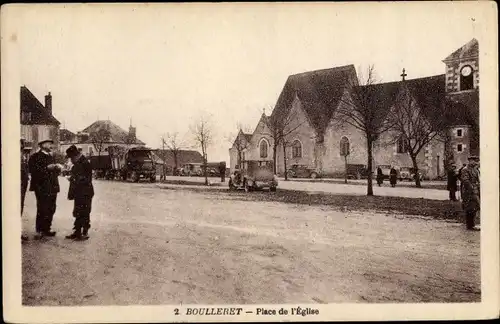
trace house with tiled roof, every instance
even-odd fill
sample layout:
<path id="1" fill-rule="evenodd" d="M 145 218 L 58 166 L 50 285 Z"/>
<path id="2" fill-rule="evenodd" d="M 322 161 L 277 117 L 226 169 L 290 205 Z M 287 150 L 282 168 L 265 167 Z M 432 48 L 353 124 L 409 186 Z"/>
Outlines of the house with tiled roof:
<path id="1" fill-rule="evenodd" d="M 20 91 L 20 110 L 21 132 L 21 136 L 25 141 L 28 147 L 33 152 L 37 150 L 39 140 L 49 138 L 53 140 L 57 149 L 59 145 L 59 132 L 60 122 L 53 116 L 52 109 L 52 96 L 50 92 L 45 96 L 45 105 L 40 102 L 26 86 L 21 86 Z"/>
<path id="2" fill-rule="evenodd" d="M 116 145 L 128 148 L 146 145 L 136 137 L 136 128 L 130 125 L 128 132 L 116 124 L 109 120 L 98 120 L 77 133 L 67 141 L 61 142 L 61 152 L 64 152 L 69 146 L 74 145 L 82 149 L 82 153 L 88 156 L 97 155 L 107 155 L 107 147 Z"/>
<path id="3" fill-rule="evenodd" d="M 349 65 L 291 75 L 286 81 L 270 117 L 263 115 L 250 138 L 251 145 L 244 152 L 248 159 L 266 160 L 273 159 L 272 138 L 266 126 L 266 117 L 281 120 L 292 117 L 292 121 L 287 126 L 292 131 L 287 135 L 285 149 L 279 147 L 276 153 L 277 161 L 277 172 L 283 174 L 285 169 L 283 156 L 286 156 L 286 165 L 299 164 L 314 168 L 326 175 L 342 175 L 345 169 L 345 161 L 340 152 L 341 143 L 349 143 L 350 151 L 347 163 L 367 165 L 366 140 L 364 134 L 354 127 L 344 123 L 337 123 L 336 113 L 347 101 L 351 87 L 357 87 L 372 94 L 371 103 L 380 106 L 376 118 L 385 119 L 390 111 L 396 107 L 396 101 L 404 94 L 410 96 L 429 123 L 443 128 L 442 133 L 446 135 L 438 137 L 429 143 L 418 155 L 418 166 L 428 178 L 436 178 L 444 175 L 449 164 L 453 162 L 459 164 L 465 163 L 469 154 L 479 154 L 479 78 L 478 41 L 474 39 L 443 60 L 446 66 L 444 74 L 415 79 L 404 79 L 400 81 L 360 86 L 354 65 Z M 393 165 L 397 167 L 411 167 L 412 163 L 404 143 L 398 139 L 393 129 L 382 135 L 374 145 L 373 165 Z M 238 163 L 233 150 L 230 154 L 231 168 Z"/>

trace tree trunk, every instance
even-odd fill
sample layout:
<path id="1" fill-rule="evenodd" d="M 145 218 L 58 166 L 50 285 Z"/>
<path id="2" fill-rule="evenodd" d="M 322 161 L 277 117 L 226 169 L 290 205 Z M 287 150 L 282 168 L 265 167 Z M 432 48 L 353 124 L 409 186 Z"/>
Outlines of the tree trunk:
<path id="1" fill-rule="evenodd" d="M 345 184 L 349 183 L 348 182 L 347 173 L 347 155 L 344 156 L 345 160 Z"/>
<path id="2" fill-rule="evenodd" d="M 417 188 L 421 188 L 421 183 L 419 175 L 419 171 L 416 156 L 410 154 L 413 165 L 415 177 L 415 183 Z"/>
<path id="3" fill-rule="evenodd" d="M 373 172 L 372 159 L 373 159 L 372 154 L 373 156 L 372 147 L 372 143 L 371 136 L 367 136 L 367 147 L 368 157 L 367 166 L 368 170 L 367 189 L 367 196 L 373 196 L 373 185 L 372 176 Z"/>
<path id="4" fill-rule="evenodd" d="M 277 173 L 277 146 L 276 141 L 274 141 L 273 146 L 273 171 L 276 176 Z M 285 172 L 286 174 L 286 171 Z"/>
<path id="5" fill-rule="evenodd" d="M 206 149 L 204 145 L 202 145 L 203 163 L 203 171 L 205 179 L 205 185 L 208 186 L 208 182 L 207 167 L 207 160 Z"/>
<path id="6" fill-rule="evenodd" d="M 174 158 L 174 165 L 175 169 L 173 171 L 173 175 L 176 175 L 178 167 L 178 154 L 179 152 L 174 150 L 173 152 Z"/>
<path id="7" fill-rule="evenodd" d="M 288 181 L 287 169 L 286 152 L 286 146 L 283 142 L 283 153 L 284 157 L 283 155 L 284 165 L 284 175 L 285 181 Z"/>

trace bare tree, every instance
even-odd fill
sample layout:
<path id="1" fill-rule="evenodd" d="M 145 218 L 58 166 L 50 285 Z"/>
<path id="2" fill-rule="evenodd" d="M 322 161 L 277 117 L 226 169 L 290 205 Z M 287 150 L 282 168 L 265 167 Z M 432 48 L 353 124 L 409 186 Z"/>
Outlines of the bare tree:
<path id="1" fill-rule="evenodd" d="M 195 143 L 200 147 L 202 151 L 203 161 L 203 169 L 205 180 L 205 185 L 208 185 L 207 164 L 207 148 L 212 144 L 213 138 L 213 134 L 211 120 L 209 116 L 204 114 L 199 119 L 199 120 L 190 127 L 192 134 L 193 134 Z"/>
<path id="2" fill-rule="evenodd" d="M 184 146 L 184 144 L 180 138 L 179 140 L 179 136 L 178 132 L 173 132 L 175 133 L 167 133 L 166 137 L 166 141 L 163 137 L 162 139 L 163 143 L 172 153 L 174 161 L 174 176 L 177 171 L 178 167 L 180 153 L 182 149 Z M 164 151 L 163 150 L 164 159 L 165 161 L 166 156 L 166 152 Z"/>
<path id="3" fill-rule="evenodd" d="M 422 149 L 432 142 L 434 139 L 445 140 L 445 135 L 444 131 L 446 128 L 445 119 L 438 116 L 429 116 L 415 101 L 406 84 L 403 80 L 403 87 L 393 107 L 388 115 L 388 120 L 393 127 L 394 133 L 393 143 L 401 145 L 401 152 L 406 152 L 411 158 L 415 176 L 415 181 L 416 187 L 421 187 L 417 158 Z M 443 111 L 440 109 L 434 109 L 437 111 Z M 432 122 L 428 119 L 432 117 Z"/>
<path id="4" fill-rule="evenodd" d="M 104 148 L 104 144 L 108 142 L 109 142 L 111 135 L 110 131 L 105 127 L 104 128 L 100 128 L 96 131 L 91 133 L 90 136 L 90 140 L 93 145 L 95 148 L 99 156 L 101 156 L 100 155 Z"/>
<path id="5" fill-rule="evenodd" d="M 282 112 L 273 111 L 271 116 L 266 118 L 266 124 L 269 129 L 269 135 L 273 140 L 273 163 L 274 173 L 277 174 L 277 150 L 280 144 L 283 150 L 284 174 L 285 180 L 288 180 L 287 169 L 286 148 L 290 145 L 289 138 L 303 123 L 296 114 L 290 111 Z"/>
<path id="6" fill-rule="evenodd" d="M 377 82 L 373 64 L 367 68 L 367 75 L 365 80 L 361 82 L 357 80 L 347 80 L 347 96 L 342 96 L 341 103 L 337 109 L 335 117 L 336 122 L 342 125 L 348 125 L 353 127 L 362 132 L 366 139 L 367 151 L 368 155 L 367 160 L 368 176 L 367 193 L 368 197 L 373 195 L 373 184 L 372 180 L 373 168 L 373 144 L 379 139 L 380 135 L 390 129 L 392 126 L 388 121 L 386 117 L 386 110 L 390 108 L 386 106 L 386 101 L 384 97 L 375 86 Z"/>

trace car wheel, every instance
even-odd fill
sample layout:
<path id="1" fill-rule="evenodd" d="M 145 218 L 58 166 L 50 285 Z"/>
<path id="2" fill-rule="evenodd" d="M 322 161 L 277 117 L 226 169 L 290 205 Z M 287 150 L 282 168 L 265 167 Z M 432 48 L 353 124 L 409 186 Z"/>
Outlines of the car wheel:
<path id="1" fill-rule="evenodd" d="M 312 180 L 313 179 L 316 179 L 318 175 L 316 172 L 312 172 L 310 176 Z"/>
<path id="2" fill-rule="evenodd" d="M 275 187 L 270 187 L 270 191 L 273 192 L 274 192 L 278 189 Z"/>
<path id="3" fill-rule="evenodd" d="M 137 172 L 133 171 L 135 172 L 132 172 L 131 179 L 132 177 L 133 182 L 139 182 L 139 174 L 138 176 Z"/>

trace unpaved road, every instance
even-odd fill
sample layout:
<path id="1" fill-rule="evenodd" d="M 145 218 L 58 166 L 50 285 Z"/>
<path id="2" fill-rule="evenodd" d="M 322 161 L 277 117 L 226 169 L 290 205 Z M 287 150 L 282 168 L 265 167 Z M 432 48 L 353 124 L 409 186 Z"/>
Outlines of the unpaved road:
<path id="1" fill-rule="evenodd" d="M 161 189 L 154 185 L 95 181 L 96 196 L 93 205 L 91 239 L 85 242 L 71 242 L 62 237 L 72 229 L 71 203 L 65 199 L 68 183 L 61 178 L 62 193 L 59 198 L 53 228 L 58 231 L 58 236 L 40 241 L 31 240 L 22 246 L 23 267 L 23 305 L 100 305 L 216 303 L 321 303 L 344 302 L 463 302 L 480 301 L 480 277 L 479 232 L 466 232 L 461 224 L 415 217 L 353 212 L 344 213 L 321 206 L 307 206 L 272 202 L 242 201 L 227 191 L 218 195 L 179 189 Z M 24 231 L 31 235 L 34 227 L 35 203 L 33 194 L 29 192 L 23 225 Z"/>
<path id="2" fill-rule="evenodd" d="M 313 193 L 341 194 L 348 195 L 366 195 L 366 185 L 361 185 L 365 180 L 349 180 L 349 184 L 332 183 L 325 179 L 319 179 L 312 183 L 310 179 L 292 179 L 289 181 L 284 181 L 284 179 L 279 179 L 279 188 L 290 190 L 298 190 Z M 448 191 L 434 188 L 417 188 L 407 182 L 401 182 L 395 187 L 390 187 L 387 181 L 379 188 L 374 181 L 373 191 L 375 195 L 382 196 L 402 197 L 411 198 L 424 198 L 436 200 L 449 200 Z M 166 176 L 167 181 L 178 181 L 198 183 L 204 183 L 204 177 Z M 221 183 L 219 178 L 212 177 L 208 180 L 216 185 L 227 187 L 227 178 L 225 183 Z M 436 182 L 434 186 L 427 182 L 424 184 L 428 187 L 435 187 L 442 186 L 442 182 Z"/>

